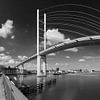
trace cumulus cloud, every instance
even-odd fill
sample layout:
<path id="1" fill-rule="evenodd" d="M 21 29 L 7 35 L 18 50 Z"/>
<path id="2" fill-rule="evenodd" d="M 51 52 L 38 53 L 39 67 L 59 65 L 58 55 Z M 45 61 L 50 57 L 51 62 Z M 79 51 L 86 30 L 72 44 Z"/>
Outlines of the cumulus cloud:
<path id="1" fill-rule="evenodd" d="M 57 30 L 59 29 L 50 29 L 52 30 L 48 29 L 46 33 L 47 34 L 47 38 L 48 40 L 53 42 L 56 43 L 64 41 L 65 37 L 63 33 L 62 35 L 62 33 Z"/>
<path id="2" fill-rule="evenodd" d="M 57 30 L 59 29 L 48 29 L 46 33 L 47 35 L 47 47 L 50 46 L 51 46 L 59 42 L 63 42 L 65 38 L 64 34 L 62 34 L 62 33 Z M 44 44 L 43 40 L 40 44 L 40 47 L 43 48 Z"/>
<path id="3" fill-rule="evenodd" d="M 13 59 L 8 60 L 7 64 L 10 64 L 8 65 L 13 64 L 19 64 L 20 62 L 21 61 L 16 61 L 16 60 L 12 58 Z"/>
<path id="4" fill-rule="evenodd" d="M 49 41 L 47 41 L 47 46 L 51 46 L 53 44 Z"/>
<path id="5" fill-rule="evenodd" d="M 71 39 L 69 38 L 68 38 L 63 41 L 67 43 L 71 41 Z"/>
<path id="6" fill-rule="evenodd" d="M 65 58 L 70 58 L 70 56 L 66 56 Z"/>
<path id="7" fill-rule="evenodd" d="M 29 62 L 25 64 L 24 63 L 25 69 L 30 70 L 36 70 L 37 66 L 36 64 L 32 62 Z"/>
<path id="8" fill-rule="evenodd" d="M 61 64 L 59 64 L 59 63 L 55 63 L 56 66 Z"/>
<path id="9" fill-rule="evenodd" d="M 0 53 L 0 56 L 4 56 L 5 54 L 4 53 Z"/>
<path id="10" fill-rule="evenodd" d="M 76 52 L 78 52 L 78 48 L 74 47 L 75 48 L 72 48 L 64 50 L 65 51 Z"/>
<path id="11" fill-rule="evenodd" d="M 15 35 L 11 36 L 11 39 L 14 39 L 15 37 Z"/>
<path id="12" fill-rule="evenodd" d="M 100 56 L 83 56 L 84 59 L 99 59 L 100 57 Z"/>
<path id="13" fill-rule="evenodd" d="M 5 65 L 6 63 L 7 62 L 1 61 L 0 60 L 0 65 Z"/>
<path id="14" fill-rule="evenodd" d="M 1 53 L 0 56 L 0 65 L 7 65 L 5 66 L 14 65 L 20 63 L 18 60 L 17 62 L 18 58 L 17 60 L 12 58 L 12 56 L 4 54 L 5 53 Z"/>
<path id="15" fill-rule="evenodd" d="M 3 53 L 1 53 L 0 56 L 0 61 L 7 61 L 11 59 L 12 57 L 10 55 L 6 55 Z"/>
<path id="16" fill-rule="evenodd" d="M 13 21 L 8 19 L 3 25 L 2 23 L 2 27 L 0 29 L 0 37 L 7 38 L 7 36 L 11 34 L 12 33 L 13 25 Z"/>
<path id="17" fill-rule="evenodd" d="M 19 56 L 17 57 L 21 60 L 24 60 L 28 58 L 27 56 Z"/>
<path id="18" fill-rule="evenodd" d="M 19 61 L 15 61 L 15 65 L 16 64 L 22 63 Z"/>
<path id="19" fill-rule="evenodd" d="M 52 41 L 47 41 L 46 46 L 49 47 L 47 46 L 52 46 L 54 44 L 50 42 Z M 43 48 L 44 46 L 44 41 L 41 41 L 40 46 L 40 48 Z"/>
<path id="20" fill-rule="evenodd" d="M 81 62 L 85 61 L 85 59 L 79 59 L 79 62 Z"/>
<path id="21" fill-rule="evenodd" d="M 15 60 L 13 59 L 11 59 L 7 62 L 10 64 L 14 64 L 15 62 Z"/>
<path id="22" fill-rule="evenodd" d="M 55 53 L 52 53 L 48 54 L 48 56 L 55 56 L 57 54 Z"/>
<path id="23" fill-rule="evenodd" d="M 9 61 L 12 62 L 10 60 L 13 58 L 9 55 L 5 55 L 4 53 L 1 53 L 0 56 L 0 64 L 2 65 L 6 65 L 7 64 L 8 66 L 9 62 Z"/>
<path id="24" fill-rule="evenodd" d="M 68 63 L 65 63 L 65 66 L 68 66 Z"/>
<path id="25" fill-rule="evenodd" d="M 0 47 L 0 52 L 6 51 L 5 50 L 5 48 L 4 47 Z"/>

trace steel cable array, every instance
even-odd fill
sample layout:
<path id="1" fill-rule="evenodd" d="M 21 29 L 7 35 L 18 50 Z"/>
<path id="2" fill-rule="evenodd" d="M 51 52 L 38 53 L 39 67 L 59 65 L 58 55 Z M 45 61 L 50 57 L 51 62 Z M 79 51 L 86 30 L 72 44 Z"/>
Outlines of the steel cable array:
<path id="1" fill-rule="evenodd" d="M 43 35 L 44 32 L 43 27 L 44 22 L 43 21 L 43 13 L 46 12 L 47 20 L 46 18 L 47 22 L 47 30 L 50 29 L 58 29 L 61 33 L 65 35 L 66 38 L 76 39 L 75 38 L 90 36 L 93 35 L 100 35 L 100 17 L 99 19 L 100 14 L 100 10 L 96 9 L 95 8 L 84 5 L 76 4 L 59 4 L 61 5 L 57 5 L 50 7 L 45 8 L 41 10 L 40 11 L 40 36 L 41 34 L 40 38 L 42 39 Z"/>

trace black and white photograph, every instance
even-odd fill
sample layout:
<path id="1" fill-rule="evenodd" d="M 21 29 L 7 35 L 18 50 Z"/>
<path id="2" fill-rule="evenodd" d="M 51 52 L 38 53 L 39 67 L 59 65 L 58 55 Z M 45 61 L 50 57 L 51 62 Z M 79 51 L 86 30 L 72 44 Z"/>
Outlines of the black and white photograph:
<path id="1" fill-rule="evenodd" d="M 100 100 L 100 1 L 98 0 L 0 0 L 0 100 Z"/>

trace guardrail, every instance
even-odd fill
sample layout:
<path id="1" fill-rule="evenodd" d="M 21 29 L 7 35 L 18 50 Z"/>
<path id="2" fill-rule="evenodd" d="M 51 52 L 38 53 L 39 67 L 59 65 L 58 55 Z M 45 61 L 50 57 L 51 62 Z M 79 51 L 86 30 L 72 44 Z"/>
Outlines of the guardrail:
<path id="1" fill-rule="evenodd" d="M 28 100 L 20 91 L 14 84 L 14 83 L 9 80 L 9 77 L 8 77 L 3 74 L 2 76 L 3 80 L 4 89 L 6 97 L 6 100 Z"/>

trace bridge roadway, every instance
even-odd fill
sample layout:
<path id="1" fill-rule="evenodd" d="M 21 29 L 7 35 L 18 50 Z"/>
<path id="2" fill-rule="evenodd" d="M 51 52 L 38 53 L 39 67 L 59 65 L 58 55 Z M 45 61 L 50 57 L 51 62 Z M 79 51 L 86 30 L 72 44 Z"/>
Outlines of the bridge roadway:
<path id="1" fill-rule="evenodd" d="M 95 45 L 100 45 L 100 35 L 93 35 L 95 36 L 90 36 L 78 38 L 77 39 L 69 40 L 65 39 L 62 43 L 60 43 L 48 48 L 47 49 L 40 52 L 40 56 L 44 56 L 49 54 L 55 52 L 66 49 L 70 49 L 70 48 L 82 46 Z M 16 66 L 17 67 L 24 64 L 25 63 L 26 63 L 32 60 L 37 58 L 37 54 L 34 54 L 34 55 L 30 57 Z"/>

